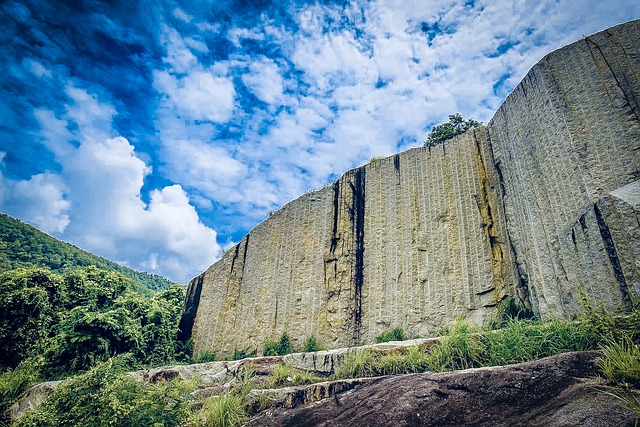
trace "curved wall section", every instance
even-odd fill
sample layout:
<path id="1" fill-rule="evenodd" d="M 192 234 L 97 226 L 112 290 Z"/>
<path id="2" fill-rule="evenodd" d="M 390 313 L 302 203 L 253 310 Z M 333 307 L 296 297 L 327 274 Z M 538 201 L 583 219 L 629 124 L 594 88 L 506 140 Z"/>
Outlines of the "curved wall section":
<path id="1" fill-rule="evenodd" d="M 542 315 L 571 315 L 579 308 L 579 287 L 592 299 L 614 309 L 624 309 L 640 288 L 640 21 L 633 21 L 594 35 L 552 53 L 536 64 L 494 115 L 489 124 L 431 149 L 419 147 L 347 172 L 332 185 L 293 200 L 256 227 L 217 262 L 190 283 L 181 336 L 193 338 L 196 354 L 210 350 L 223 357 L 237 350 L 260 350 L 265 339 L 273 339 L 286 331 L 298 346 L 310 335 L 329 348 L 369 342 L 388 328 L 401 327 L 410 335 L 430 336 L 441 326 L 462 315 L 480 324 L 495 316 L 497 302 L 510 294 Z"/>

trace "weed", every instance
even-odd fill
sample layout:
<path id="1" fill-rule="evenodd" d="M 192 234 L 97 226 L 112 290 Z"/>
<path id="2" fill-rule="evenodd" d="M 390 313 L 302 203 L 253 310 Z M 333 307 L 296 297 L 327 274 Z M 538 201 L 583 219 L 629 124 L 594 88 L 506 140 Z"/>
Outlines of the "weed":
<path id="1" fill-rule="evenodd" d="M 439 342 L 431 348 L 426 357 L 426 363 L 430 370 L 440 372 L 450 370 L 464 369 L 482 366 L 482 361 L 486 348 L 478 329 L 473 326 L 466 320 L 462 319 L 458 319 L 454 325 L 450 328 L 450 334 L 441 338 Z"/>
<path id="2" fill-rule="evenodd" d="M 625 337 L 619 341 L 613 341 L 608 343 L 603 349 L 603 355 L 598 361 L 599 366 L 604 376 L 609 380 L 614 382 L 619 385 L 629 385 L 636 386 L 640 385 L 640 348 L 628 338 Z"/>
<path id="3" fill-rule="evenodd" d="M 214 396 L 206 400 L 201 410 L 196 413 L 192 418 L 194 427 L 233 427 L 243 425 L 248 419 L 247 413 L 243 403 L 243 397 L 229 392 L 228 394 L 220 396 Z"/>
<path id="4" fill-rule="evenodd" d="M 380 357 L 380 354 L 371 349 L 366 348 L 353 351 L 353 352 L 346 356 L 343 362 L 335 372 L 334 377 L 338 379 L 357 378 L 374 376 L 377 370 L 376 369 L 377 363 Z"/>

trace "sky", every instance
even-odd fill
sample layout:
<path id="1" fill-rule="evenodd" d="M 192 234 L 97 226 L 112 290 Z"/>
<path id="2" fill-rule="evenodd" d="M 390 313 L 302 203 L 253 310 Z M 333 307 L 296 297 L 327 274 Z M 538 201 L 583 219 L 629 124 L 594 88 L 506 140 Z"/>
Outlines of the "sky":
<path id="1" fill-rule="evenodd" d="M 372 159 L 421 145 L 429 130 L 455 112 L 486 122 L 530 68 L 547 53 L 594 32 L 640 17 L 640 2 L 623 0 L 367 1 L 262 1 L 205 0 L 21 1 L 0 1 L 0 161 L 0 209 L 62 240 L 135 269 L 160 274 L 182 284 L 199 274 L 273 211 L 307 191 L 327 185 L 348 170 Z"/>

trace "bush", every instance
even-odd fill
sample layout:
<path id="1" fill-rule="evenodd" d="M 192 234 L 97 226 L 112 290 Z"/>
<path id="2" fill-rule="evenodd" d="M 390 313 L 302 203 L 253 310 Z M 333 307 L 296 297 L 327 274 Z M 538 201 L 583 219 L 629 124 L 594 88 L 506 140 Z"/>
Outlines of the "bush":
<path id="1" fill-rule="evenodd" d="M 284 355 L 288 354 L 293 353 L 293 350 L 291 342 L 287 332 L 283 332 L 280 338 L 277 342 L 267 339 L 263 346 L 263 356 L 269 356 Z"/>
<path id="2" fill-rule="evenodd" d="M 406 339 L 402 328 L 394 328 L 394 329 L 387 331 L 376 337 L 376 342 L 381 343 L 395 341 L 402 341 Z"/>
<path id="3" fill-rule="evenodd" d="M 35 357 L 23 361 L 14 369 L 3 373 L 0 377 L 0 425 L 5 425 L 9 420 L 6 412 L 15 401 L 28 389 L 32 386 L 42 381 L 39 370 L 44 361 L 41 357 Z"/>
<path id="4" fill-rule="evenodd" d="M 312 352 L 319 351 L 323 349 L 321 345 L 317 342 L 316 338 L 312 336 L 311 336 L 306 339 L 302 352 Z"/>
<path id="5" fill-rule="evenodd" d="M 482 126 L 482 123 L 472 119 L 466 120 L 458 113 L 449 116 L 449 121 L 433 127 L 431 131 L 424 142 L 424 147 L 431 147 L 443 142 L 474 128 Z"/>
<path id="6" fill-rule="evenodd" d="M 170 426 L 181 426 L 189 415 L 191 399 L 189 393 L 194 390 L 189 383 L 178 380 L 156 385 L 141 383 L 125 373 L 130 363 L 130 358 L 120 356 L 101 364 L 87 372 L 65 381 L 36 409 L 28 413 L 16 423 L 16 427 L 45 427 L 87 425 L 99 426 L 104 425 L 142 427 L 157 425 Z"/>

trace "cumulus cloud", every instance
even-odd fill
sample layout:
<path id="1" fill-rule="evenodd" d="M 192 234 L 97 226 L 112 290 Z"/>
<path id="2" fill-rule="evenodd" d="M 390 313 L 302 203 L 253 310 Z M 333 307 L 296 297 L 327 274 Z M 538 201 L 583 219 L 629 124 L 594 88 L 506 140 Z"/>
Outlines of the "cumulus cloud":
<path id="1" fill-rule="evenodd" d="M 0 35 L 4 84 L 0 82 L 1 149 L 8 152 L 0 189 L 0 201 L 45 228 L 132 266 L 179 277 L 181 270 L 204 268 L 218 249 L 217 234 L 201 222 L 215 227 L 222 241 L 236 241 L 271 211 L 307 190 L 327 184 L 346 170 L 376 157 L 421 144 L 430 128 L 455 112 L 486 122 L 528 69 L 549 51 L 611 25 L 640 16 L 640 3 L 629 0 L 598 2 L 593 0 L 493 1 L 436 0 L 321 2 L 215 2 L 205 7 L 197 3 L 165 4 L 143 1 L 105 9 L 89 4 L 81 10 L 62 4 L 27 0 L 0 5 L 8 20 Z M 53 207 L 48 220 L 36 215 L 46 203 Z"/>
<path id="2" fill-rule="evenodd" d="M 67 199 L 65 191 L 65 185 L 60 176 L 47 172 L 35 175 L 27 180 L 11 180 L 4 177 L 0 174 L 0 209 L 8 214 L 19 217 L 46 232 L 52 234 L 59 234 L 64 232 L 70 220 L 68 215 L 72 204 Z"/>
<path id="3" fill-rule="evenodd" d="M 123 136 L 112 136 L 111 123 L 116 112 L 112 106 L 100 101 L 95 95 L 69 84 L 67 91 L 70 101 L 61 117 L 57 118 L 51 111 L 40 110 L 36 112 L 42 128 L 41 133 L 46 146 L 53 150 L 62 169 L 60 174 L 47 173 L 35 175 L 28 180 L 16 181 L 3 180 L 3 186 L 13 198 L 4 201 L 4 207 L 46 231 L 52 232 L 86 249 L 123 263 L 133 268 L 156 272 L 183 283 L 212 262 L 221 248 L 216 241 L 216 233 L 202 223 L 196 210 L 181 185 L 171 185 L 151 191 L 148 202 L 143 201 L 141 189 L 152 170 L 136 153 L 134 146 Z"/>

